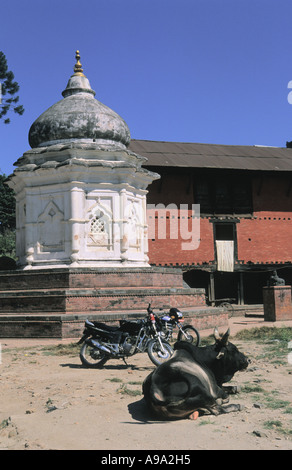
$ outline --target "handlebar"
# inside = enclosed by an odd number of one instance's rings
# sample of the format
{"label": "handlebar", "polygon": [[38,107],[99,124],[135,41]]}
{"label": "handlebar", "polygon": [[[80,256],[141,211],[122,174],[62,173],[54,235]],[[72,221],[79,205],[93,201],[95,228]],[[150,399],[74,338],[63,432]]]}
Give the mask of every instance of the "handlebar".
{"label": "handlebar", "polygon": [[147,310],[148,314],[154,313],[153,312],[153,310],[151,308],[151,304],[150,302],[147,308]]}
{"label": "handlebar", "polygon": [[155,322],[155,316],[153,310],[151,308],[151,304],[149,303],[147,310],[149,316],[152,323],[154,324]]}

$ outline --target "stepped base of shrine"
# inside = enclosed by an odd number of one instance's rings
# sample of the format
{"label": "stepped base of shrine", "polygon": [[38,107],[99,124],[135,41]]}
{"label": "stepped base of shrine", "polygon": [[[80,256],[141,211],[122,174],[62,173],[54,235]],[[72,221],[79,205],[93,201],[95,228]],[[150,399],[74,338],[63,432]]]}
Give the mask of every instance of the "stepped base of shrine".
{"label": "stepped base of shrine", "polygon": [[227,314],[218,309],[206,306],[204,289],[195,289],[184,286],[181,269],[173,268],[151,267],[147,268],[79,268],[45,269],[26,271],[2,271],[0,275],[0,337],[34,337],[75,338],[81,335],[85,319],[99,320],[111,324],[116,324],[121,319],[143,318],[147,312],[148,303],[157,312],[161,309],[168,310],[172,307],[180,308],[186,314],[186,321],[200,328],[210,328],[215,325],[220,326],[227,324]]}

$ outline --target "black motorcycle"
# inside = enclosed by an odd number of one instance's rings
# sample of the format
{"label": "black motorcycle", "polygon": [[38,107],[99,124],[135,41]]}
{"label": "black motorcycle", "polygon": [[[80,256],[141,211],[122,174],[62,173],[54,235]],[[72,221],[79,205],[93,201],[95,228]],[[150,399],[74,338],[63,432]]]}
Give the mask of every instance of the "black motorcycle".
{"label": "black motorcycle", "polygon": [[157,366],[169,359],[173,355],[173,350],[166,340],[162,336],[159,320],[152,311],[149,304],[147,317],[145,319],[129,321],[125,320],[120,320],[120,326],[112,326],[96,321],[92,321],[86,320],[83,335],[78,344],[83,343],[80,352],[80,358],[83,365],[92,368],[100,368],[110,359],[123,359],[141,352],[147,352],[151,361]]}
{"label": "black motorcycle", "polygon": [[171,341],[173,338],[173,330],[176,326],[179,330],[178,332],[177,341],[186,341],[191,343],[195,346],[199,346],[201,340],[200,335],[197,329],[191,325],[183,325],[184,320],[183,313],[176,308],[171,308],[169,313],[165,313],[159,318],[162,325],[162,330],[163,338],[167,341]]}

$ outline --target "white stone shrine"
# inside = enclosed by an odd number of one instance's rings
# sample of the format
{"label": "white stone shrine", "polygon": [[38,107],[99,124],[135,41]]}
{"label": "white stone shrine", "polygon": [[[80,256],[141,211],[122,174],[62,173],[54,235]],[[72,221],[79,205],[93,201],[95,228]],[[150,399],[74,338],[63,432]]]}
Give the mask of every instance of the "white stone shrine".
{"label": "white stone shrine", "polygon": [[32,125],[29,132],[29,142],[32,149],[26,152],[16,163],[16,168],[8,183],[15,191],[17,212],[16,227],[16,252],[18,259],[18,268],[27,269],[77,267],[148,267],[148,255],[146,205],[147,186],[160,176],[143,168],[142,165],[147,159],[129,151],[130,133],[127,124],[119,115],[94,98],[95,94],[83,72],[78,50],[74,72],[62,94],[63,98],[43,113]]}
{"label": "white stone shrine", "polygon": [[18,261],[16,269],[0,272],[0,337],[80,337],[86,318],[114,323],[121,319],[144,318],[149,302],[155,308],[178,307],[205,324],[207,319],[215,317],[216,325],[220,325],[217,310],[206,306],[204,289],[194,289],[184,285],[182,271],[177,268],[168,268],[149,265],[148,255],[146,202],[147,186],[160,176],[141,167],[147,159],[129,150],[130,134],[127,124],[119,115],[94,98],[95,94],[83,72],[78,50],[74,72],[62,94],[63,98],[43,113],[32,125],[29,132],[30,149],[16,163],[16,168],[8,180],[9,186],[14,189],[16,197],[16,252]]}

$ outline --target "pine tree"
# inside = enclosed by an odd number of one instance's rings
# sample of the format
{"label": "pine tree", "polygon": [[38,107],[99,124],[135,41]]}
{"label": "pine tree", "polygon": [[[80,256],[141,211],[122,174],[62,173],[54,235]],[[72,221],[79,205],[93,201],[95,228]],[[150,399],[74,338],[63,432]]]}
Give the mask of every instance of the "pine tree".
{"label": "pine tree", "polygon": [[4,118],[4,123],[6,124],[10,123],[10,119],[5,117],[6,116],[11,107],[14,112],[20,115],[24,114],[24,109],[22,105],[16,105],[19,101],[19,96],[15,94],[17,94],[19,90],[19,85],[14,79],[14,73],[8,70],[6,57],[4,53],[0,51],[0,119]]}

